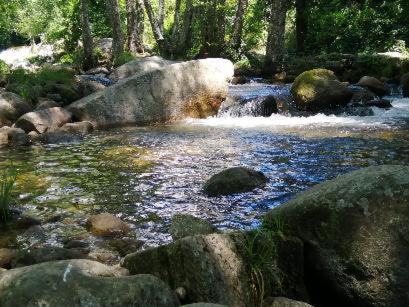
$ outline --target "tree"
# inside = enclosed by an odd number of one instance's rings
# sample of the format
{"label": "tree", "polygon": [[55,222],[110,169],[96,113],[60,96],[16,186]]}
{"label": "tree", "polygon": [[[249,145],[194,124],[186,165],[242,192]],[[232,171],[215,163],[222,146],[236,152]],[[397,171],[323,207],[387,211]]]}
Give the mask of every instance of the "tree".
{"label": "tree", "polygon": [[144,21],[144,17],[143,4],[141,0],[126,0],[127,18],[127,47],[131,53],[144,53],[143,43]]}
{"label": "tree", "polygon": [[165,40],[162,26],[161,21],[157,18],[155,14],[151,3],[150,0],[144,0],[145,7],[152,30],[154,38],[159,48],[162,52],[167,50],[167,45]]}
{"label": "tree", "polygon": [[289,1],[285,0],[271,0],[271,8],[269,25],[268,29],[268,33],[266,51],[266,55],[265,72],[274,74],[283,70],[283,65],[285,53],[285,30],[286,16],[289,5]]}
{"label": "tree", "polygon": [[307,33],[307,13],[306,0],[296,0],[296,32],[297,54],[301,54],[305,52],[305,41]]}
{"label": "tree", "polygon": [[114,59],[118,57],[123,53],[124,49],[124,39],[121,27],[121,22],[120,18],[118,0],[105,0],[108,18],[112,28],[113,40],[113,57]]}
{"label": "tree", "polygon": [[242,43],[242,35],[244,23],[245,16],[248,4],[248,0],[238,0],[238,2],[235,19],[234,19],[232,35],[231,41],[230,43],[233,48],[237,51],[239,51],[241,47]]}
{"label": "tree", "polygon": [[218,56],[224,51],[225,43],[224,39],[225,37],[226,12],[225,11],[226,0],[206,0],[204,3],[204,10],[203,15],[204,17],[202,27],[202,34],[203,40],[202,49],[200,53],[203,56]]}
{"label": "tree", "polygon": [[81,13],[82,37],[84,53],[83,66],[84,70],[87,70],[95,66],[95,60],[93,54],[93,41],[92,37],[90,24],[89,19],[89,11],[88,0],[81,0],[81,9],[82,7]]}

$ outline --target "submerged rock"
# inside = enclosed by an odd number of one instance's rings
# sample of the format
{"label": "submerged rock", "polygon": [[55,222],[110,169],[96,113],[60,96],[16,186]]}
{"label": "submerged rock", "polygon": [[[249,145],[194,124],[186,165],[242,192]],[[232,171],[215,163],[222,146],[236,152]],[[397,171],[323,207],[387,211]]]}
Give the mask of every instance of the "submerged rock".
{"label": "submerged rock", "polygon": [[298,109],[304,111],[318,112],[327,109],[333,109],[347,104],[351,99],[353,94],[348,89],[346,84],[339,81],[332,71],[324,69],[314,69],[303,73],[296,78],[292,86],[291,91]]}
{"label": "submerged rock", "polygon": [[109,77],[111,80],[116,81],[130,77],[134,75],[144,73],[163,68],[167,66],[176,63],[172,61],[166,60],[159,56],[151,56],[148,57],[137,59],[129,62],[117,68],[111,73]]}
{"label": "submerged rock", "polygon": [[91,232],[95,235],[100,236],[114,236],[123,235],[127,234],[130,230],[129,226],[114,215],[107,213],[103,213],[91,216],[87,222],[87,226]]}
{"label": "submerged rock", "polygon": [[82,122],[68,123],[64,125],[57,130],[59,132],[63,132],[76,134],[85,135],[93,132],[94,128],[92,124],[92,123],[86,121]]}
{"label": "submerged rock", "polygon": [[371,167],[349,173],[318,185],[305,192],[299,194],[292,200],[270,211],[265,220],[266,227],[279,217],[285,221],[285,232],[297,236],[302,239],[305,245],[305,258],[306,280],[313,303],[325,306],[402,306],[408,303],[409,273],[409,264],[407,260],[409,256],[409,206],[409,167],[401,165],[384,165]]}
{"label": "submerged rock", "polygon": [[188,236],[201,235],[205,235],[214,233],[218,231],[216,227],[209,222],[205,220],[186,214],[177,214],[172,217],[172,221],[170,229],[170,233],[172,236],[173,240],[177,240]]}
{"label": "submerged rock", "polygon": [[262,187],[266,184],[268,180],[266,176],[261,172],[256,171],[245,167],[233,167],[225,170],[217,174],[212,176],[204,185],[203,189],[205,194],[209,196],[213,196],[228,195],[232,194],[248,192],[256,188]]}
{"label": "submerged rock", "polygon": [[143,125],[189,117],[203,118],[217,113],[221,103],[227,95],[228,82],[233,75],[233,66],[230,61],[222,59],[205,59],[173,64],[166,67],[128,78],[112,86],[84,98],[72,104],[68,108],[73,114],[76,119],[92,122],[95,127],[102,127],[132,124]]}
{"label": "submerged rock", "polygon": [[9,92],[0,92],[0,127],[7,125],[10,126],[21,116],[31,111],[32,107],[24,100],[16,94]]}
{"label": "submerged rock", "polygon": [[59,107],[55,107],[53,108],[47,109],[28,113],[19,118],[15,124],[15,127],[23,129],[26,132],[35,131],[41,134],[48,131],[57,129],[67,123],[71,122],[71,113],[64,109]]}
{"label": "submerged rock", "polygon": [[374,93],[379,96],[383,96],[387,95],[391,92],[390,91],[386,84],[377,79],[373,77],[368,76],[364,76],[359,80],[358,85],[367,88]]}
{"label": "submerged rock", "polygon": [[40,264],[11,270],[0,274],[0,305],[5,307],[26,306],[36,306],[40,305],[49,306],[150,306],[166,307],[179,306],[179,302],[172,290],[156,277],[149,275],[126,276],[126,270],[107,266],[100,263],[88,260],[66,260]]}

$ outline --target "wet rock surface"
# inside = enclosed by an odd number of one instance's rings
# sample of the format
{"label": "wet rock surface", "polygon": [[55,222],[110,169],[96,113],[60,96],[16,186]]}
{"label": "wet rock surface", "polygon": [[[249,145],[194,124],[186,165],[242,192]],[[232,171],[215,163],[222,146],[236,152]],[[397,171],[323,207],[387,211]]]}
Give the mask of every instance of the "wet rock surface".
{"label": "wet rock surface", "polygon": [[245,167],[237,167],[233,168],[230,168],[212,176],[204,185],[203,189],[204,193],[210,196],[216,196],[247,192],[257,188],[263,187],[268,180],[264,174]]}

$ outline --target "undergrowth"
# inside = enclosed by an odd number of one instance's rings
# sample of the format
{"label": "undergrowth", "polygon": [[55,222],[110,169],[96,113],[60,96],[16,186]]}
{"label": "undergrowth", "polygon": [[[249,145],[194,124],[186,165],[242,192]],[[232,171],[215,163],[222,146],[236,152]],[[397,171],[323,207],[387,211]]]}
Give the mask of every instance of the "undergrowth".
{"label": "undergrowth", "polygon": [[257,229],[247,234],[241,244],[242,254],[245,262],[249,267],[251,278],[253,305],[262,307],[267,288],[268,290],[273,282],[275,284],[280,284],[280,278],[277,267],[277,260],[278,254],[276,240],[284,235],[284,230],[285,224],[283,218],[278,215],[268,227],[264,225]]}
{"label": "undergrowth", "polygon": [[1,172],[0,185],[0,222],[4,222],[8,221],[11,217],[11,213],[10,208],[12,200],[12,196],[11,196],[16,180],[17,176],[17,172],[13,169],[6,169]]}

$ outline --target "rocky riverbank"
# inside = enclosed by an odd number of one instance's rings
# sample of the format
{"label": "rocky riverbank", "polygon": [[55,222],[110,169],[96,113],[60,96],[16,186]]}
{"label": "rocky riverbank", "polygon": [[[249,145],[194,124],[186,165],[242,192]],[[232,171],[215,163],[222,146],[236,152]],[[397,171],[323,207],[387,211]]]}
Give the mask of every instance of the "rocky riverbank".
{"label": "rocky riverbank", "polygon": [[[190,303],[208,302],[230,306],[308,306],[304,304],[273,297],[283,297],[309,302],[315,306],[403,306],[407,300],[406,291],[408,281],[406,272],[405,255],[409,252],[406,247],[406,225],[409,218],[407,207],[409,200],[409,170],[407,166],[385,165],[358,170],[318,185],[296,196],[290,201],[272,210],[265,216],[263,226],[258,230],[246,232],[218,233],[211,224],[186,216],[175,216],[172,227],[175,241],[171,244],[126,255],[120,265],[124,268],[110,267],[87,260],[50,261],[64,258],[49,259],[58,252],[49,253],[43,259],[32,256],[33,262],[29,263],[19,262],[22,267],[0,273],[0,303],[5,306],[17,305],[23,303],[30,305],[40,301],[50,304],[63,301],[68,304],[100,306],[107,302],[115,305],[162,306],[177,306]],[[122,234],[128,227],[118,220],[106,222],[109,217],[102,216],[89,221],[91,229],[98,230],[103,224]],[[8,254],[11,263],[16,263],[17,256]],[[8,255],[3,251],[0,264]],[[46,287],[47,283],[52,284],[54,288]],[[43,281],[39,287],[39,277]],[[43,264],[34,263],[49,261]]]}

